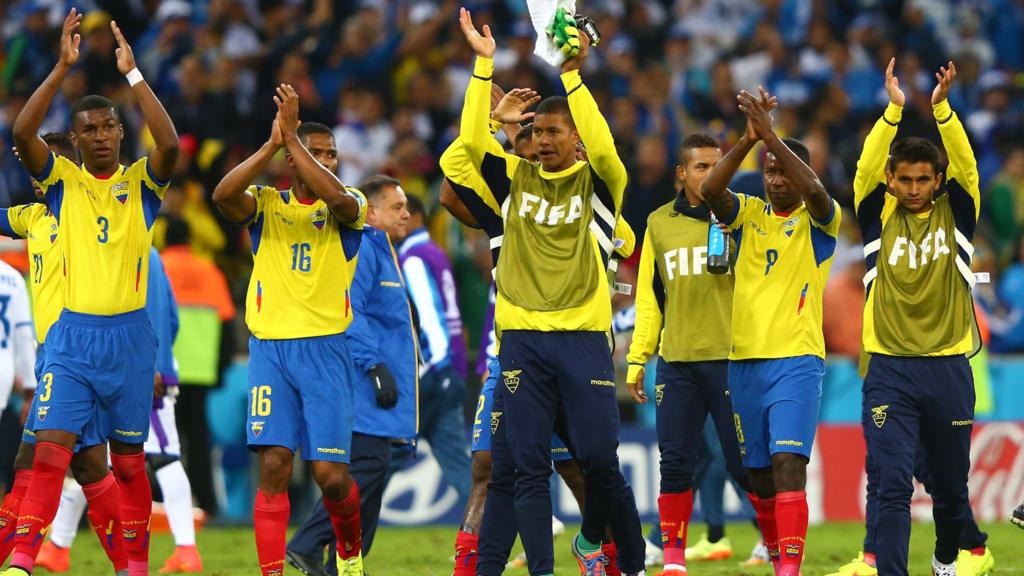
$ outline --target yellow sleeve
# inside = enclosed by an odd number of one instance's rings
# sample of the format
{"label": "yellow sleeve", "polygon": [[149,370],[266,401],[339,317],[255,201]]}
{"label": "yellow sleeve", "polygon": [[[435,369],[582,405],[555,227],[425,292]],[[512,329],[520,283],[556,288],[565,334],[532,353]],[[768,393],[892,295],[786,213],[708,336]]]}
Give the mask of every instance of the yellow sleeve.
{"label": "yellow sleeve", "polygon": [[135,170],[137,175],[145,186],[144,191],[149,190],[158,198],[162,200],[171,180],[159,180],[152,172],[149,163],[149,156],[136,161],[129,170]]}
{"label": "yellow sleeve", "polygon": [[947,172],[947,181],[956,181],[973,199],[977,218],[980,212],[980,201],[979,174],[976,160],[965,130],[957,115],[953,112],[947,99],[933,106],[933,113],[938,125],[938,129],[949,161]]}
{"label": "yellow sleeve", "polygon": [[440,159],[440,166],[446,178],[455,184],[472,191],[496,214],[500,214],[500,206],[478,169],[473,164],[460,137],[453,141],[443,153]]}
{"label": "yellow sleeve", "polygon": [[18,238],[26,238],[32,225],[40,216],[46,212],[46,205],[39,203],[33,203],[0,209],[0,234]]}
{"label": "yellow sleeve", "polygon": [[613,243],[615,247],[614,252],[616,257],[626,259],[632,255],[635,249],[636,239],[634,232],[626,221],[620,215],[616,220],[615,227],[613,233]]}
{"label": "yellow sleeve", "polygon": [[747,213],[752,210],[764,210],[767,205],[764,201],[759,198],[744,194],[740,194],[729,191],[733,196],[733,213],[722,216],[716,215],[720,221],[731,229],[741,226]]}
{"label": "yellow sleeve", "polygon": [[362,192],[355,188],[346,186],[345,189],[356,198],[359,204],[359,212],[356,220],[348,223],[341,223],[346,227],[356,230],[362,230],[365,225],[368,206],[367,200]]}
{"label": "yellow sleeve", "polygon": [[474,70],[467,89],[460,125],[460,135],[471,162],[479,171],[492,190],[496,192],[508,188],[520,158],[506,153],[502,147],[492,136],[490,129],[490,94],[492,85],[493,59],[476,56]]}
{"label": "yellow sleeve", "polygon": [[842,216],[842,210],[837,201],[832,198],[832,212],[830,216],[826,221],[819,222],[811,216],[810,220],[811,224],[829,236],[836,238],[838,237]]}
{"label": "yellow sleeve", "polygon": [[655,264],[655,256],[648,229],[644,237],[637,279],[636,310],[636,321],[630,346],[627,356],[628,366],[627,382],[633,382],[640,368],[644,367],[649,357],[656,352],[662,328],[663,314],[654,287],[654,276],[657,272]]}
{"label": "yellow sleeve", "polygon": [[886,166],[888,161],[890,146],[896,135],[903,108],[890,102],[882,116],[878,119],[866,138],[862,152],[858,162],[854,182],[854,208],[859,211],[860,204],[869,195],[877,190],[879,184],[886,184]]}
{"label": "yellow sleeve", "polygon": [[581,140],[586,148],[589,161],[595,172],[605,183],[611,195],[615,214],[619,213],[627,180],[627,173],[624,165],[618,154],[612,133],[595,100],[587,87],[582,81],[578,69],[561,74],[561,78],[568,97],[569,108]]}
{"label": "yellow sleeve", "polygon": [[258,185],[252,185],[247,188],[247,192],[255,198],[256,202],[256,208],[249,220],[242,225],[248,226],[257,220],[260,214],[264,212],[267,202],[267,196],[280,193],[274,187]]}

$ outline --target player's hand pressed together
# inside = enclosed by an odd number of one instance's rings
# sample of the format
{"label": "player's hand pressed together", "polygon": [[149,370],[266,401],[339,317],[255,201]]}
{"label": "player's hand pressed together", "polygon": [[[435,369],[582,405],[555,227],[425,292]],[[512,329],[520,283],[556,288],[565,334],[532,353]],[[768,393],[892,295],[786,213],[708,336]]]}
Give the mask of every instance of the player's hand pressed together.
{"label": "player's hand pressed together", "polygon": [[297,132],[300,122],[298,115],[299,109],[299,99],[298,94],[291,85],[285,84],[280,84],[276,89],[276,94],[274,97],[274,101],[278,109],[277,121],[282,135],[286,142],[291,137],[297,138]]}
{"label": "player's hand pressed together", "polygon": [[81,36],[77,31],[82,21],[83,15],[77,12],[75,8],[72,8],[66,17],[63,24],[60,48],[59,65],[69,68],[78,62],[80,55],[80,50]]}
{"label": "player's hand pressed together", "polygon": [[525,111],[535,105],[542,99],[534,90],[527,88],[515,88],[504,94],[504,95],[490,114],[491,119],[506,124],[517,124],[529,121],[536,114]]}
{"label": "player's hand pressed together", "polygon": [[376,402],[378,407],[385,409],[391,409],[397,404],[398,398],[398,394],[397,385],[394,377],[385,364],[381,363],[369,369],[369,374],[376,388]]}
{"label": "player's hand pressed together", "polygon": [[[769,96],[767,92],[763,87],[759,86],[760,102],[769,113],[778,105],[777,97],[773,96]],[[744,137],[751,141],[759,141],[762,137],[758,133],[749,117],[748,119],[744,136]],[[771,119],[769,115],[769,128],[771,123]]]}
{"label": "player's hand pressed together", "polygon": [[906,96],[900,87],[898,77],[894,75],[895,61],[895,56],[890,61],[885,72],[885,89],[888,95],[890,103],[901,107],[905,105],[906,100]]}
{"label": "player's hand pressed together", "polygon": [[116,63],[118,70],[121,74],[125,75],[137,67],[132,49],[115,21],[111,21],[110,26],[117,42],[118,47],[115,49]]}
{"label": "player's hand pressed together", "polygon": [[635,403],[644,404],[649,400],[644,389],[645,372],[645,368],[640,368],[635,380],[627,383],[629,392]]}
{"label": "player's hand pressed together", "polygon": [[280,124],[279,118],[276,114],[272,125],[270,135],[268,139],[267,144],[275,150],[275,151],[281,149],[285,144],[283,135]]}
{"label": "player's hand pressed together", "polygon": [[938,82],[934,89],[931,98],[931,102],[933,106],[938,104],[947,99],[953,80],[957,77],[957,72],[953,62],[949,61],[946,67],[940,67],[940,71],[934,74]]}
{"label": "player's hand pressed together", "polygon": [[751,131],[754,135],[754,139],[763,140],[771,137],[774,133],[772,119],[769,106],[774,107],[777,102],[777,98],[769,95],[763,87],[759,87],[760,97],[755,96],[744,90],[737,96],[739,103],[739,108],[747,117],[747,134],[749,138]]}
{"label": "player's hand pressed together", "polygon": [[489,26],[485,24],[482,28],[483,35],[474,27],[471,14],[466,8],[462,7],[459,14],[460,27],[470,45],[478,56],[485,58],[492,58],[496,50],[496,43],[493,37]]}

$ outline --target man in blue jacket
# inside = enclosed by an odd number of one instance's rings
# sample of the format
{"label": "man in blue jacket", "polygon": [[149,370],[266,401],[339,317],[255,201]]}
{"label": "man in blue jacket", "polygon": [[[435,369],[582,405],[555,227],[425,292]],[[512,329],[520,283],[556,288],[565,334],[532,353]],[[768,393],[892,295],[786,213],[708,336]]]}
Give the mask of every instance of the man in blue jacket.
{"label": "man in blue jacket", "polygon": [[[391,238],[405,236],[409,216],[405,194],[396,179],[378,175],[363,182],[359,187],[369,203],[352,289],[353,322],[346,332],[356,371],[363,377],[354,390],[355,414],[349,472],[360,489],[363,556],[367,556],[374,538],[391,461],[391,442],[412,443],[418,432],[418,358],[415,328],[402,274]],[[299,529],[288,543],[286,558],[290,564],[304,573],[313,575],[336,574],[334,563],[323,564],[323,547],[334,542],[330,520],[319,502],[311,516]]]}

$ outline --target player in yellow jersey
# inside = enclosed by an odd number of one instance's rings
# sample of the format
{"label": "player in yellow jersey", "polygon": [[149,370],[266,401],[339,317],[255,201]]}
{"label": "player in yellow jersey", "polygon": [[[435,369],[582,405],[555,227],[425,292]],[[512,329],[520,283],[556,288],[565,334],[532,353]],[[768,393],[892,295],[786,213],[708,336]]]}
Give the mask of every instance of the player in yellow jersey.
{"label": "player in yellow jersey", "polygon": [[[279,110],[268,141],[252,156],[228,173],[214,191],[213,199],[225,217],[248,228],[255,263],[247,295],[246,322],[252,334],[249,344],[250,405],[247,429],[249,447],[259,454],[260,480],[254,508],[255,535],[261,573],[266,576],[283,574],[285,558],[285,540],[290,508],[287,491],[295,451],[300,449],[304,458],[310,462],[338,541],[338,570],[345,575],[362,575],[359,491],[348,472],[352,435],[354,370],[345,332],[352,320],[350,289],[367,208],[366,200],[358,190],[344,187],[335,175],[338,164],[337,149],[331,130],[322,124],[298,122],[298,95],[290,85],[278,86],[275,101]],[[290,190],[250,185],[283,146],[294,184]]]}
{"label": "player in yellow jersey", "polygon": [[[759,98],[744,91],[738,97],[740,109],[746,114],[754,136],[745,133],[705,180],[703,197],[722,222],[729,226],[737,243],[732,321],[732,344],[728,377],[741,453],[755,492],[758,521],[778,575],[797,576],[804,551],[808,517],[805,489],[807,464],[810,457],[820,403],[825,354],[822,330],[822,296],[834,253],[841,215],[838,207],[809,166],[808,148],[795,139],[780,139],[773,130],[769,113],[771,98],[762,88]],[[758,139],[768,148],[763,171],[767,202],[758,198],[734,193],[725,187]]]}
{"label": "player in yellow jersey", "polygon": [[[500,352],[506,432],[515,465],[516,515],[531,575],[552,574],[554,561],[550,529],[551,502],[549,488],[551,435],[557,424],[567,432],[570,447],[582,467],[587,494],[581,532],[571,544],[582,574],[603,576],[605,560],[600,548],[605,529],[609,525],[619,549],[645,547],[630,487],[621,473],[616,452],[619,422],[612,360],[607,335],[611,327],[611,305],[605,273],[606,263],[614,249],[613,232],[627,178],[610,130],[579,73],[590,45],[582,36],[580,54],[563,62],[561,77],[568,97],[549,97],[539,103],[533,125],[533,140],[538,150],[539,164],[506,153],[488,131],[495,41],[485,25],[482,36],[473,25],[469,11],[460,10],[461,29],[477,55],[462,114],[461,137],[470,160],[487,185],[473,192],[491,195],[494,205],[501,206],[504,223],[501,258],[497,262],[495,323],[501,338]],[[495,121],[518,122],[539,98],[526,94]],[[577,145],[583,141],[590,161],[576,161]],[[621,504],[626,513],[609,523],[613,508]],[[622,567],[626,574],[642,573],[642,565]]]}
{"label": "player in yellow jersey", "polygon": [[116,487],[110,477],[106,490],[120,489],[122,534],[126,543],[129,575],[148,573],[149,522],[152,501],[142,448],[148,432],[155,370],[156,338],[144,309],[151,228],[178,156],[179,144],[172,122],[135,65],[133,51],[115,22],[109,23],[117,43],[115,63],[131,87],[156,146],[149,155],[126,167],[119,163],[124,129],[114,103],[100,96],[86,96],[72,106],[72,138],[80,152],[83,165],[53,154],[37,133],[66,74],[79,58],[81,37],[76,33],[83,17],[72,8],[64,22],[59,62],[19,113],[12,130],[21,161],[40,186],[59,227],[57,242],[63,261],[63,311],[47,335],[46,357],[34,414],[37,444],[32,477],[19,513],[16,547],[6,576],[23,575],[32,571],[44,528],[51,522],[58,506],[60,488],[75,445],[89,424],[95,421],[102,439],[109,440]]}
{"label": "player in yellow jersey", "polygon": [[[55,217],[44,203],[34,203],[0,210],[0,234],[26,239],[29,257],[29,285],[32,295],[33,316],[37,341],[36,376],[41,380],[45,361],[45,343],[47,334],[63,308],[63,280],[62,261],[57,241],[59,230]],[[106,448],[93,423],[88,424],[80,437],[71,464],[71,470],[90,503],[89,515],[101,544],[117,571],[128,569],[120,528],[108,538],[107,533],[111,521],[119,522],[119,490],[109,490],[110,481],[102,482],[108,475]],[[0,505],[0,563],[6,560],[15,545],[14,532],[21,503],[31,478],[35,449],[34,418],[28,418],[14,466],[15,482]],[[62,133],[48,133],[41,136],[53,153],[78,163],[78,154],[69,136]],[[37,197],[43,201],[43,190],[34,182]],[[28,414],[36,413],[34,400]],[[81,446],[92,446],[91,450],[81,451]]]}

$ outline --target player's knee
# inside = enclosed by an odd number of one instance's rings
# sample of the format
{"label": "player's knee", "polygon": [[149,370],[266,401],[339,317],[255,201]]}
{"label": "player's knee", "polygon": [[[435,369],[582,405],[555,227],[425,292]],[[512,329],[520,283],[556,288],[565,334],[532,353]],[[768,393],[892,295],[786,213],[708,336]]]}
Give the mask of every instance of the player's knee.
{"label": "player's knee", "polygon": [[799,491],[804,490],[806,483],[806,467],[808,459],[800,454],[788,453],[777,453],[772,456],[772,469],[776,492]]}
{"label": "player's knee", "polygon": [[584,485],[583,475],[579,465],[575,460],[564,460],[555,462],[554,465],[556,471],[573,493],[582,492]]}
{"label": "player's knee", "polygon": [[342,463],[328,462],[314,462],[312,467],[313,471],[314,479],[320,488],[325,497],[334,500],[344,500],[349,493],[353,485],[353,481],[348,471],[348,466]]}
{"label": "player's knee", "polygon": [[492,471],[492,459],[489,451],[479,451],[473,453],[472,466],[472,482],[474,486],[485,486],[491,481]]}
{"label": "player's knee", "polygon": [[111,472],[106,461],[105,452],[102,458],[91,457],[87,454],[79,453],[73,457],[70,464],[70,468],[73,476],[78,483],[83,486],[97,482],[104,479]]}
{"label": "player's knee", "polygon": [[143,452],[144,445],[139,443],[130,444],[112,440],[109,442],[111,454],[119,455],[131,455],[138,454]]}
{"label": "player's knee", "polygon": [[282,477],[290,477],[291,473],[291,468],[294,455],[291,451],[285,448],[273,446],[274,447],[264,447],[259,450],[259,462],[261,477],[265,477],[273,479],[278,479]]}
{"label": "player's knee", "polygon": [[23,442],[20,444],[14,465],[14,471],[28,470],[32,470],[35,451],[35,445]]}
{"label": "player's knee", "polygon": [[771,466],[766,468],[748,469],[750,480],[753,490],[758,497],[764,499],[769,499],[775,496],[775,484]]}

